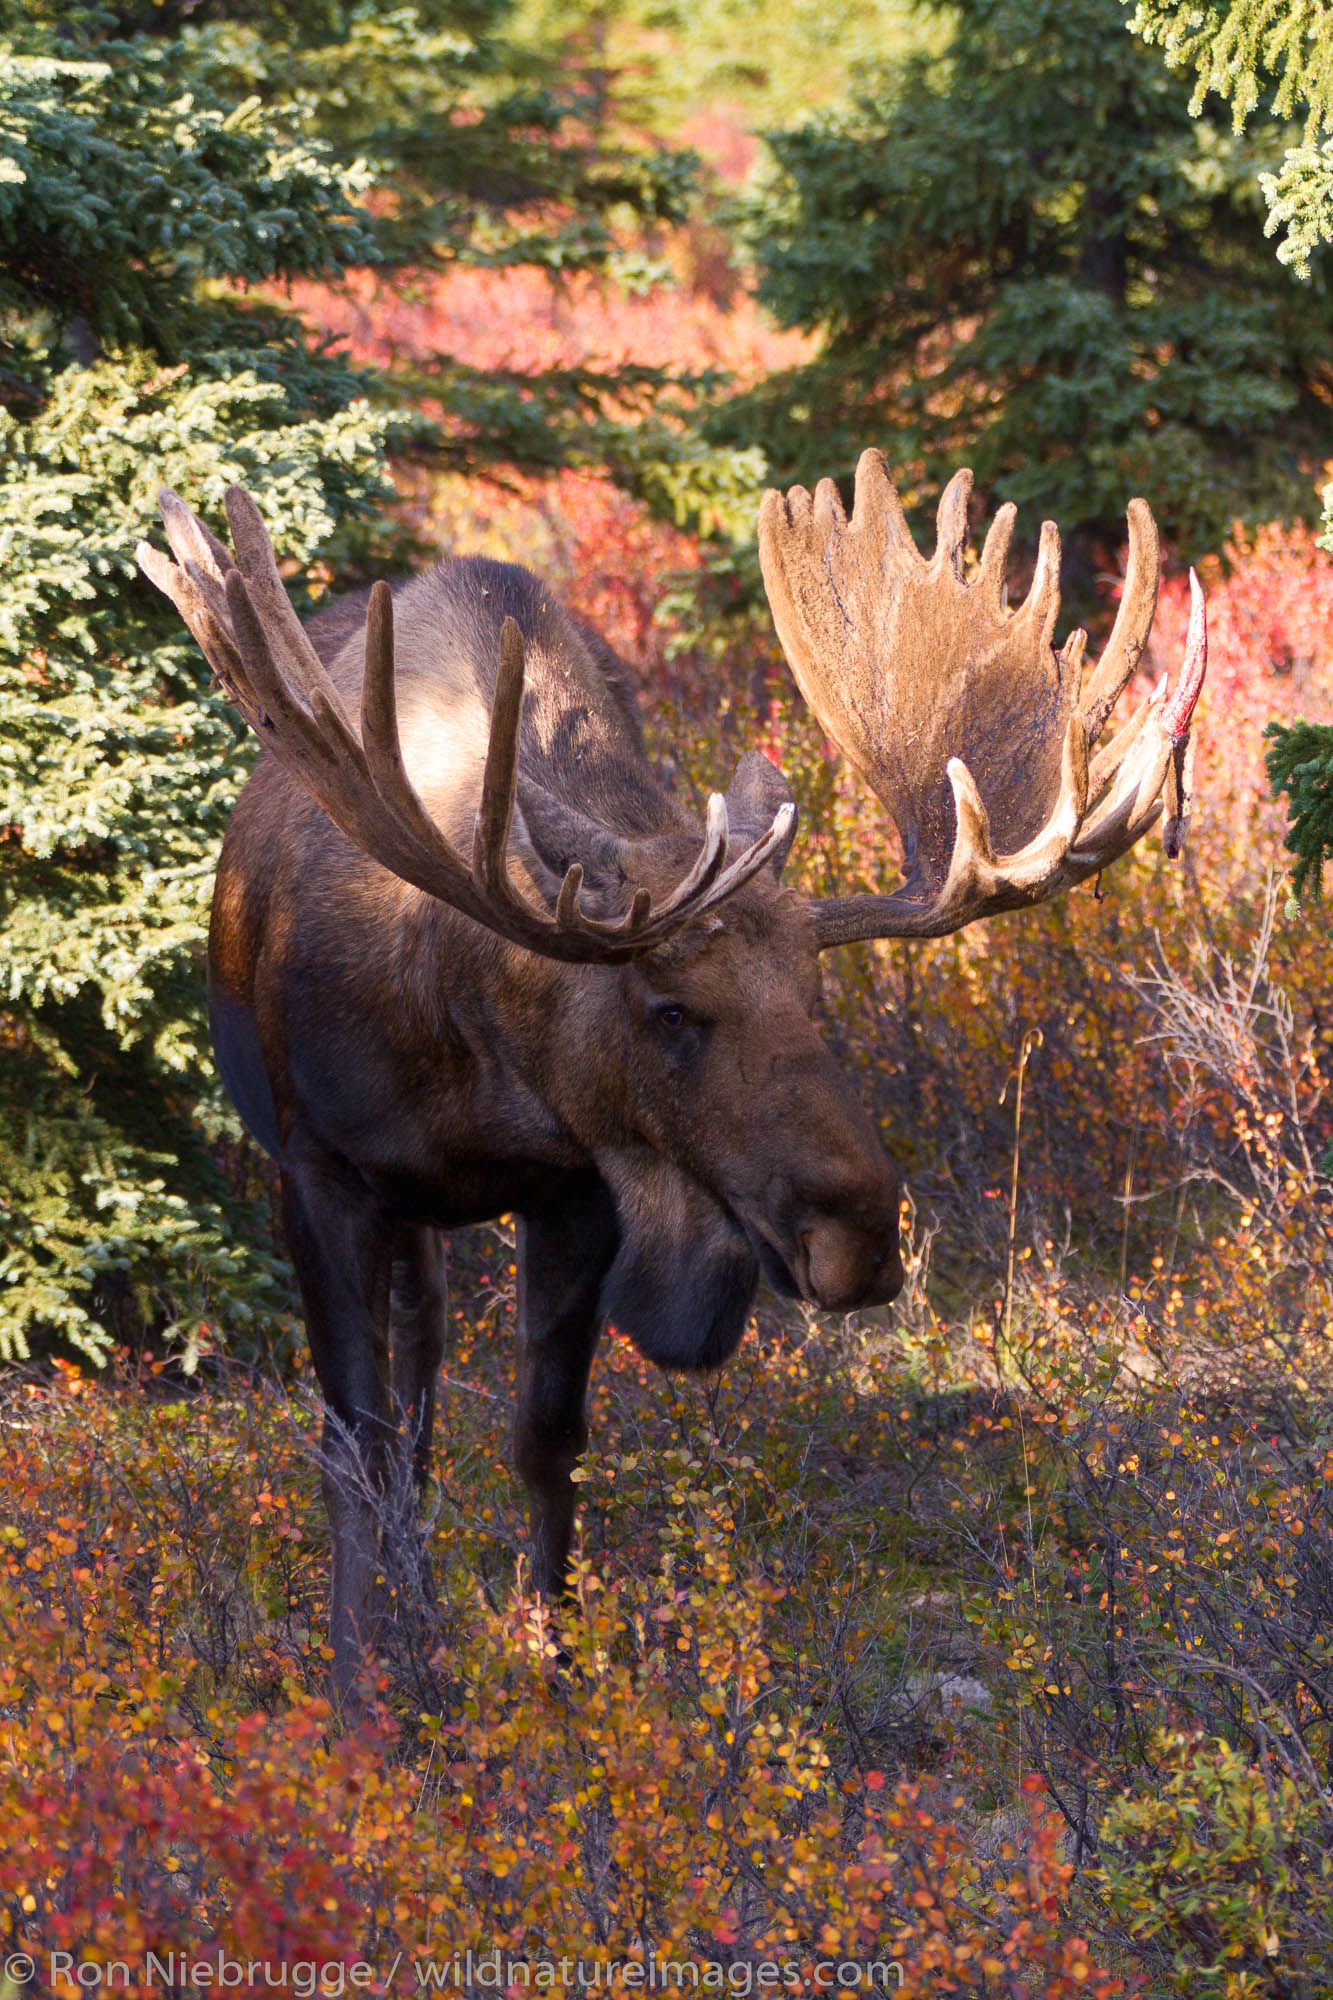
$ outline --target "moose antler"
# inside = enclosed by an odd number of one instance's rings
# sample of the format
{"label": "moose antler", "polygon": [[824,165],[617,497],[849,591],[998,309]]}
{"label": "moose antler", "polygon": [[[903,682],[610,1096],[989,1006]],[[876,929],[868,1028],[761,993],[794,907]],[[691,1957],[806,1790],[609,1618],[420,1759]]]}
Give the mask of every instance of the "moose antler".
{"label": "moose antler", "polygon": [[583,868],[576,862],[565,874],[553,914],[533,907],[509,875],[507,852],[517,778],[519,725],[524,693],[524,639],[514,619],[504,620],[484,777],[470,866],[431,818],[405,770],[398,730],[395,693],[392,595],[387,583],[377,583],[370,594],[365,633],[365,665],[359,733],[290,605],[259,510],[246,490],[232,486],[225,495],[236,558],[168,488],[158,498],[174,563],[142,541],[135,552],[141,569],[174,602],[238,710],[347,836],[390,871],[502,936],[543,956],[570,962],[619,962],[645,952],[730,895],[790,845],[796,808],[781,806],[768,829],[728,864],[728,813],[721,795],[710,797],[704,845],[693,868],[656,909],[646,888],[635,890],[628,913],[615,920],[597,919],[582,907]]}
{"label": "moose antler", "polygon": [[881,454],[870,449],[859,460],[850,523],[832,481],[765,495],[758,522],[761,566],[774,621],[796,680],[818,721],[891,813],[901,834],[906,880],[899,892],[824,900],[814,910],[820,947],[874,936],[943,936],[978,917],[1038,902],[1098,871],[1134,844],[1157,818],[1167,792],[1166,851],[1179,853],[1188,819],[1191,758],[1187,732],[1207,661],[1202,591],[1192,571],[1193,610],[1181,684],[1168,703],[1165,679],[1107,746],[1088,756],[1145,647],[1156,607],[1159,544],[1151,512],[1141,498],[1129,502],[1129,560],[1122,598],[1110,638],[1096,666],[1084,667],[1085,632],[1077,629],[1059,651],[1052,644],[1059,603],[1059,535],[1054,523],[1044,523],[1031,592],[1011,615],[1004,604],[1005,565],[1016,509],[1003,505],[987,533],[976,575],[968,579],[963,562],[971,472],[957,472],[940,497],[936,553],[927,561],[917,549]]}

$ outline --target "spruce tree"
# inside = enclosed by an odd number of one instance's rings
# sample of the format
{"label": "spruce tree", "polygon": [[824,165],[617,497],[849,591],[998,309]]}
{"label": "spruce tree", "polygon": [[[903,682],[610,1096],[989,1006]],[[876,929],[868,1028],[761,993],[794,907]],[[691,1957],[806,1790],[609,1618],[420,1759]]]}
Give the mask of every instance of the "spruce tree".
{"label": "spruce tree", "polygon": [[166,481],[212,518],[232,480],[255,491],[298,597],[386,561],[387,452],[411,440],[462,456],[513,453],[563,419],[567,441],[588,432],[597,395],[581,382],[454,384],[441,428],[396,414],[377,381],[309,343],[295,317],[254,286],[412,256],[608,261],[627,200],[655,212],[677,200],[680,176],[646,155],[617,162],[564,142],[557,100],[503,75],[490,0],[453,0],[391,11],[324,0],[105,8],[0,0],[0,924],[0,1357],[60,1335],[91,1358],[146,1328],[176,1335],[191,1357],[215,1322],[242,1345],[274,1330],[290,1303],[238,1126],[212,1071],[203,1016],[202,942],[217,844],[252,757],[243,732],[168,605],[137,576],[131,550],[156,527],[155,489]]}
{"label": "spruce tree", "polygon": [[[1316,252],[1333,243],[1333,9],[1323,0],[1231,0],[1231,5],[1183,3],[1179,0],[1138,0],[1130,26],[1149,43],[1160,45],[1170,66],[1193,70],[1195,82],[1190,111],[1200,116],[1212,92],[1231,106],[1233,129],[1239,134],[1255,114],[1290,121],[1298,133],[1276,169],[1259,177],[1269,210],[1267,232],[1281,235],[1277,256],[1308,279]],[[1287,795],[1291,823],[1286,845],[1296,858],[1291,877],[1293,898],[1320,894],[1324,866],[1333,856],[1333,725],[1300,721],[1289,727],[1269,726],[1268,774],[1276,792]],[[1333,553],[1333,487],[1325,488],[1322,545]]]}
{"label": "spruce tree", "polygon": [[1126,27],[1119,0],[961,0],[949,49],[879,71],[850,110],[768,135],[775,168],[751,219],[764,296],[784,323],[823,331],[817,359],[730,406],[714,435],[761,443],[779,478],[849,473],[861,445],[878,442],[922,499],[966,460],[989,496],[1018,500],[1028,527],[1050,514],[1090,552],[1119,543],[1126,495],[1147,492],[1165,531],[1191,554],[1217,546],[1234,520],[1298,513],[1308,502],[1311,467],[1333,452],[1327,261],[1316,254],[1310,281],[1299,285],[1266,248],[1254,182],[1255,146],[1207,110],[1191,119],[1186,88]]}
{"label": "spruce tree", "polygon": [[1193,70],[1195,82],[1189,110],[1198,117],[1212,92],[1231,106],[1233,130],[1239,134],[1256,113],[1292,128],[1279,165],[1259,177],[1268,208],[1268,234],[1281,234],[1277,257],[1308,277],[1312,253],[1333,239],[1333,7],[1324,0],[1205,0],[1136,0],[1130,27],[1147,42],[1161,47],[1170,67]]}

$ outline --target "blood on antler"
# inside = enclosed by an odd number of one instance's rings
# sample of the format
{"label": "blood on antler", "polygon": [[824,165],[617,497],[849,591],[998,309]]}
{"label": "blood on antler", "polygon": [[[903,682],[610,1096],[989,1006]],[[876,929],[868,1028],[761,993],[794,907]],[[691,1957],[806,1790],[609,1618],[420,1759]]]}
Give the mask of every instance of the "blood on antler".
{"label": "blood on antler", "polygon": [[817,720],[892,814],[901,836],[906,880],[901,891],[824,900],[813,911],[820,946],[871,937],[944,935],[981,916],[1036,903],[1103,868],[1137,841],[1165,808],[1167,852],[1179,853],[1189,811],[1189,724],[1207,661],[1202,592],[1193,577],[1194,609],[1181,684],[1168,702],[1165,679],[1105,748],[1094,749],[1102,728],[1142,657],[1156,608],[1158,536],[1146,502],[1130,501],[1128,574],[1113,631],[1097,663],[1085,663],[1086,633],[1077,629],[1058,651],[1053,642],[1059,606],[1059,536],[1054,523],[1044,523],[1031,591],[1012,614],[1004,606],[1005,566],[1016,509],[1009,503],[994,517],[974,576],[963,566],[971,472],[957,472],[939,502],[936,551],[928,560],[918,552],[881,454],[867,450],[860,459],[850,522],[832,482],[765,495],[758,522],[761,565],[774,621],[796,679]]}

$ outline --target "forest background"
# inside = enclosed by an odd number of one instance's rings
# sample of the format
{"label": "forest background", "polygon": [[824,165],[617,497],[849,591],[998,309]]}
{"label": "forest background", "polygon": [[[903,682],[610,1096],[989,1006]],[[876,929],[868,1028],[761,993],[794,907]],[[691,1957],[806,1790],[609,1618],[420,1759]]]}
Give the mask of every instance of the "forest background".
{"label": "forest background", "polygon": [[[13,1945],[123,1960],[168,1938],[342,1965],[469,1939],[531,1957],[579,1943],[748,1964],[820,1954],[897,1960],[914,1992],[1333,1992],[1333,1532],[1327,1394],[1333,1325],[1333,1036],[1320,868],[1333,843],[1333,578],[1318,492],[1333,462],[1333,24],[1316,0],[1125,11],[1113,0],[687,6],[146,0],[122,8],[0,1],[0,1345],[6,1388],[1,1903]],[[580,1692],[551,1671],[551,1634],[511,1581],[522,1534],[504,1463],[514,1273],[503,1229],[458,1246],[449,1399],[433,1500],[443,1628],[406,1605],[374,1719],[338,1739],[322,1703],[325,1546],[298,1316],[274,1221],[271,1174],[227,1106],[206,1050],[201,949],[216,848],[252,751],[184,633],[132,565],[164,481],[211,519],[233,479],[256,491],[298,604],[456,548],[538,567],[637,667],[656,754],[699,796],[756,741],[780,759],[801,792],[800,879],[822,892],[894,881],[887,830],[813,729],[787,679],[759,592],[752,523],[765,484],[847,476],[867,443],[884,449],[921,531],[947,472],[971,463],[986,504],[1021,503],[1015,589],[1044,513],[1063,526],[1068,623],[1113,611],[1127,497],[1148,496],[1167,547],[1152,674],[1179,664],[1190,561],[1209,586],[1213,652],[1192,844],[1182,870],[1146,849],[1056,907],[926,946],[878,945],[830,964],[825,1019],[909,1176],[910,1287],[895,1310],[835,1323],[766,1306],[722,1384],[667,1385],[609,1342],[588,1460]]]}

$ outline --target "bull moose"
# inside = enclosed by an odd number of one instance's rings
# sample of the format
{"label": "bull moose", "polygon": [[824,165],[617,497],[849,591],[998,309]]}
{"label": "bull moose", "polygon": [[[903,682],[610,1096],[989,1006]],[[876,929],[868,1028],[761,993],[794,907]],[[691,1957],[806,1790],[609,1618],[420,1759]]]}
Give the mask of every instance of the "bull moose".
{"label": "bull moose", "polygon": [[517,1218],[519,1369],[515,1460],[528,1492],[535,1585],[553,1596],[565,1587],[590,1361],[608,1320],[664,1369],[713,1369],[738,1346],[761,1272],[782,1291],[837,1311],[889,1301],[900,1288],[899,1183],[874,1124],[815,1030],[820,952],[857,939],[943,936],[981,917],[1034,904],[1106,867],[1166,812],[1165,846],[1178,852],[1190,803],[1188,733],[1207,648],[1199,587],[1179,686],[1161,684],[1103,748],[1097,742],[1146,645],[1156,606],[1159,541],[1146,503],[1130,501],[1128,572],[1110,640],[1094,665],[1079,629],[1058,650],[1059,536],[1046,522],[1030,593],[1011,613],[1004,596],[1014,506],[999,509],[971,574],[964,563],[971,473],[958,471],[942,494],[934,556],[921,557],[881,455],[864,453],[848,520],[833,482],[766,495],[758,519],[763,576],[777,632],[806,703],[897,824],[905,877],[898,891],[812,900],[781,883],[797,813],[781,771],[751,751],[699,826],[650,765],[622,663],[526,569],[465,557],[332,605],[303,628],[289,603],[256,502],[238,486],[225,496],[235,555],[168,490],[160,505],[174,561],[141,543],[138,562],[178,608],[227,693],[266,749],[233,814],[219,862],[209,945],[210,1018],[218,1065],[245,1123],[280,1165],[283,1218],[327,1415],[323,1482],[333,1535],[333,1686],[346,1698],[373,1630],[381,1491],[403,1449],[425,1476],[446,1313],[441,1232],[509,1212]]}

